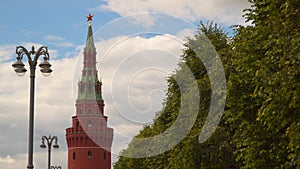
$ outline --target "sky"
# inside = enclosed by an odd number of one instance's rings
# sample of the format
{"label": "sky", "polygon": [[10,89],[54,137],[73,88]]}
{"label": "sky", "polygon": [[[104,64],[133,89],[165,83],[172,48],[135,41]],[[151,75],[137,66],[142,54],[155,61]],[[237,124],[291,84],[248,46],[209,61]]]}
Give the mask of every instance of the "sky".
{"label": "sky", "polygon": [[[29,71],[23,78],[16,75],[11,65],[16,61],[15,46],[24,46],[29,50],[32,46],[39,47],[45,45],[49,50],[53,73],[48,77],[43,77],[37,67],[36,72],[35,107],[34,152],[34,167],[40,169],[46,169],[47,163],[47,152],[39,147],[43,135],[58,135],[60,148],[52,151],[52,165],[62,166],[62,168],[67,168],[67,148],[65,138],[65,129],[71,126],[71,118],[75,113],[75,102],[77,95],[77,83],[81,76],[83,49],[86,40],[88,24],[85,17],[91,12],[94,16],[92,23],[97,54],[97,65],[99,76],[103,83],[102,90],[105,103],[105,113],[108,117],[110,127],[114,128],[114,137],[112,151],[112,161],[115,162],[121,150],[125,148],[132,138],[144,126],[151,123],[157,114],[163,107],[167,88],[166,79],[177,67],[187,37],[191,37],[195,32],[200,21],[213,20],[230,32],[230,25],[245,24],[242,15],[242,10],[251,6],[246,0],[140,0],[92,0],[88,1],[76,0],[54,0],[50,1],[36,0],[23,1],[19,0],[5,0],[0,3],[0,139],[0,169],[18,169],[27,166],[28,117],[29,103]],[[23,59],[28,70],[27,60]]]}

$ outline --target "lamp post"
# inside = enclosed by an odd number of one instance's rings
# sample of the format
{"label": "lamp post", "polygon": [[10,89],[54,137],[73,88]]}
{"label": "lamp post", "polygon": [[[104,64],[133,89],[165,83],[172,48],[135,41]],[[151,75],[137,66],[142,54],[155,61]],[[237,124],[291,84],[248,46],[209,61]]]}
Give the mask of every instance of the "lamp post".
{"label": "lamp post", "polygon": [[51,169],[61,169],[61,166],[51,166]]}
{"label": "lamp post", "polygon": [[[22,61],[24,55],[26,55],[27,56],[30,70],[30,94],[29,115],[29,133],[28,154],[28,163],[27,168],[29,169],[33,169],[33,144],[34,122],[34,100],[35,80],[35,71],[37,63],[39,56],[43,55],[44,57],[43,56],[44,61],[38,65],[41,67],[41,71],[44,76],[49,76],[52,71],[50,67],[51,67],[51,65],[48,61],[50,58],[47,47],[44,46],[40,47],[36,52],[33,45],[30,52],[25,48],[22,46],[18,46],[17,48],[16,46],[17,61],[13,64],[12,65],[15,70],[15,71],[19,76],[23,76],[26,72],[27,70],[23,67],[25,67],[24,63]],[[33,58],[30,56],[34,56]]]}
{"label": "lamp post", "polygon": [[[58,140],[57,136],[50,137],[52,136],[50,134],[48,138],[46,136],[42,136],[42,144],[40,146],[41,148],[45,148],[48,147],[48,169],[50,169],[51,157],[51,148],[53,140],[55,140],[55,145],[54,143],[53,148],[58,149],[59,147],[58,143],[57,145],[57,140]],[[47,147],[46,144],[44,142],[45,139],[47,143]]]}

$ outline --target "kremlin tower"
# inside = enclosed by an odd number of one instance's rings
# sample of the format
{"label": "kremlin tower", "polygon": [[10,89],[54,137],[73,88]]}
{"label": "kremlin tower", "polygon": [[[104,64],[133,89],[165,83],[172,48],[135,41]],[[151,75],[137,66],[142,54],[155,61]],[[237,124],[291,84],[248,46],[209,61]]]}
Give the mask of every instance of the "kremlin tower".
{"label": "kremlin tower", "polygon": [[78,96],[76,102],[76,115],[72,117],[72,127],[66,129],[66,139],[68,147],[68,169],[111,169],[111,149],[113,137],[113,129],[107,126],[108,117],[104,115],[104,101],[102,95],[102,82],[98,78],[96,66],[96,49],[94,43],[92,28],[92,16],[90,13],[87,17],[88,21],[88,31],[86,43],[83,54],[84,56],[83,65],[84,65],[80,82],[78,84]]}

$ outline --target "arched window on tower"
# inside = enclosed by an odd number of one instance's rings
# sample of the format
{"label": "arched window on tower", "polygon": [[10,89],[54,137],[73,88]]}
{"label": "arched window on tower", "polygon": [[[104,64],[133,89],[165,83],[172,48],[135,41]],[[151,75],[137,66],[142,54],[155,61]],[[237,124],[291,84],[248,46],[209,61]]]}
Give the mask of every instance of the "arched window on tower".
{"label": "arched window on tower", "polygon": [[106,158],[106,153],[105,150],[103,155],[104,161]]}
{"label": "arched window on tower", "polygon": [[92,159],[92,152],[90,151],[88,151],[88,159]]}
{"label": "arched window on tower", "polygon": [[92,121],[90,120],[88,120],[88,128],[91,128],[92,126]]}
{"label": "arched window on tower", "polygon": [[73,152],[73,160],[77,159],[76,158],[76,152]]}

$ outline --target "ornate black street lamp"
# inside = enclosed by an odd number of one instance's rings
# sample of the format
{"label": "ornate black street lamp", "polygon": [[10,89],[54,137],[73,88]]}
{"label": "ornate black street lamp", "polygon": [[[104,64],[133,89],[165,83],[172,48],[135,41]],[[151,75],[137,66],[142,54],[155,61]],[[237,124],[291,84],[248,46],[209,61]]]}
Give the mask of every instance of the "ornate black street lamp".
{"label": "ornate black street lamp", "polygon": [[[45,148],[48,147],[48,169],[50,169],[51,157],[51,148],[53,140],[55,140],[55,145],[54,143],[53,148],[58,149],[59,147],[59,145],[57,143],[58,139],[57,136],[50,137],[52,136],[50,134],[48,138],[46,136],[42,136],[42,144],[40,146],[41,148]],[[46,139],[47,145],[46,147],[46,144],[44,142]]]}
{"label": "ornate black street lamp", "polygon": [[61,166],[51,166],[51,169],[61,169]]}
{"label": "ornate black street lamp", "polygon": [[[34,100],[35,80],[35,71],[37,63],[39,56],[43,55],[43,62],[39,64],[40,65],[42,74],[46,76],[49,76],[52,71],[50,67],[51,67],[51,65],[48,61],[50,58],[47,47],[44,46],[40,47],[36,52],[33,45],[31,51],[29,51],[25,48],[21,46],[17,46],[19,47],[16,47],[17,61],[13,64],[12,65],[15,70],[15,71],[19,76],[23,76],[26,72],[25,66],[23,62],[22,61],[24,55],[26,55],[28,60],[30,71],[30,95],[29,116],[29,133],[28,154],[28,163],[27,168],[29,169],[33,169],[33,145],[34,123]],[[32,59],[31,55],[35,56]]]}

